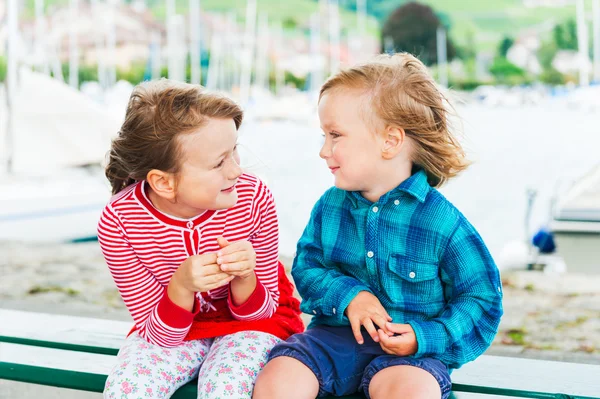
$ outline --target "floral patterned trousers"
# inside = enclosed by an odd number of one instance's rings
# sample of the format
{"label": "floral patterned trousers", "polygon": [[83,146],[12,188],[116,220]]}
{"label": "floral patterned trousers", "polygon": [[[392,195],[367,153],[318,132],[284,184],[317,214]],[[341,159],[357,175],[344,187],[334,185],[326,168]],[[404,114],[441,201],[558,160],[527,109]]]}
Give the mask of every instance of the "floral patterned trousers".
{"label": "floral patterned trousers", "polygon": [[223,398],[251,398],[254,384],[257,376],[264,366],[271,349],[282,340],[270,334],[253,331],[245,331],[215,338],[186,341],[174,348],[165,348],[151,344],[135,333],[129,336],[120,350],[117,357],[118,364],[114,367],[108,377],[104,392],[104,398],[116,399],[151,398],[170,398],[177,389],[197,376],[198,380],[198,398],[218,399]]}

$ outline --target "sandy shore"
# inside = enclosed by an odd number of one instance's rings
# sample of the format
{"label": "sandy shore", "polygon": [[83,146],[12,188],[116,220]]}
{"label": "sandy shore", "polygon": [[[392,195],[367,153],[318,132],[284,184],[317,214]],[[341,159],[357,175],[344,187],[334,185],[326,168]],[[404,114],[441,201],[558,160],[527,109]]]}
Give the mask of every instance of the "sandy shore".
{"label": "sandy shore", "polygon": [[[502,320],[500,331],[488,354],[600,364],[600,276],[556,275],[523,271],[503,274],[505,315]],[[63,245],[29,245],[13,243],[0,243],[0,268],[2,275],[0,282],[0,307],[50,313],[65,314],[121,320],[131,319],[120,298],[105,264],[97,242],[79,244]],[[99,394],[72,392],[53,388],[28,385],[0,380],[0,398],[100,398]],[[289,259],[281,259],[287,265],[291,264]],[[473,396],[461,395],[461,399]]]}

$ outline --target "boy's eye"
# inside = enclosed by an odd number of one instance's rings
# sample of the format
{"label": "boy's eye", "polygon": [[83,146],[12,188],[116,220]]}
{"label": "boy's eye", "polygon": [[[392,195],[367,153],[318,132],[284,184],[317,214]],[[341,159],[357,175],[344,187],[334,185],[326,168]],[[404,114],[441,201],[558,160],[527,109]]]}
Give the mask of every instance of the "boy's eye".
{"label": "boy's eye", "polygon": [[220,163],[216,165],[215,168],[219,168],[223,166],[224,162],[224,160],[221,160],[221,162],[218,162]]}
{"label": "boy's eye", "polygon": [[336,138],[340,137],[340,134],[336,132],[331,132],[329,133],[332,138]]}

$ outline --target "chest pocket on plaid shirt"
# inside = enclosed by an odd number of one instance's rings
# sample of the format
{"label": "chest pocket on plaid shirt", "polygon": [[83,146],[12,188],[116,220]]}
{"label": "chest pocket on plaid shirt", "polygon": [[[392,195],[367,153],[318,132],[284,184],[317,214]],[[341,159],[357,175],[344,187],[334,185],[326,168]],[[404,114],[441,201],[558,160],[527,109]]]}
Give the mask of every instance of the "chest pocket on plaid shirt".
{"label": "chest pocket on plaid shirt", "polygon": [[444,301],[443,290],[441,279],[439,275],[439,266],[437,262],[423,260],[419,260],[399,254],[391,254],[388,261],[388,268],[389,272],[386,276],[382,276],[383,284],[386,293],[391,300],[401,302],[403,302],[409,309],[412,305]]}

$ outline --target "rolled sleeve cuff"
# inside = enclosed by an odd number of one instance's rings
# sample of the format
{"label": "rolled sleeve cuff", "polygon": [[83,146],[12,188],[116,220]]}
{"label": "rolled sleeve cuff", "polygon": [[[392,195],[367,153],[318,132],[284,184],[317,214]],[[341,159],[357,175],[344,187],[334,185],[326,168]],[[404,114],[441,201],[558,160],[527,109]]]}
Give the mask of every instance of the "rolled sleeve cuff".
{"label": "rolled sleeve cuff", "polygon": [[198,298],[194,294],[194,303],[191,312],[175,304],[169,297],[166,288],[163,297],[157,305],[157,313],[161,321],[172,328],[180,329],[189,327],[191,325],[194,318],[199,312],[200,306]]}
{"label": "rolled sleeve cuff", "polygon": [[348,320],[344,313],[351,301],[356,297],[359,292],[363,291],[372,292],[368,287],[359,281],[351,277],[339,277],[330,285],[323,301],[322,311],[324,315],[335,317],[338,323],[345,324]]}
{"label": "rolled sleeve cuff", "polygon": [[231,312],[234,317],[243,317],[252,315],[258,311],[263,308],[267,298],[267,291],[263,284],[257,279],[257,283],[255,289],[247,300],[241,305],[237,306],[233,303],[233,299],[232,295],[231,288],[229,288],[228,300],[228,304]]}
{"label": "rolled sleeve cuff", "polygon": [[414,321],[408,321],[408,323],[414,330],[418,346],[418,351],[412,356],[416,358],[438,356],[444,353],[447,347],[447,333],[444,327],[439,323],[431,321]]}

